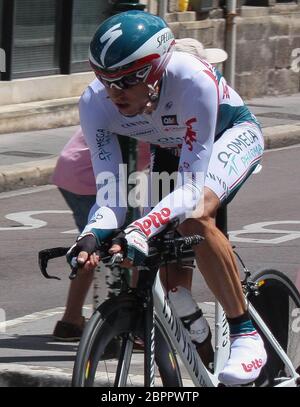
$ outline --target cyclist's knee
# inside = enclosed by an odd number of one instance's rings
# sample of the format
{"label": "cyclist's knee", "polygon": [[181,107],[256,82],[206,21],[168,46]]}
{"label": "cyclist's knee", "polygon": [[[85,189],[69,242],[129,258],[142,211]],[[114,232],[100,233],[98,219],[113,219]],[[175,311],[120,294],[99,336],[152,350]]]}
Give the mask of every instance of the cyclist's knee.
{"label": "cyclist's knee", "polygon": [[196,218],[192,219],[192,218],[186,220],[180,225],[178,229],[181,234],[185,236],[195,234],[199,234],[205,236],[209,231],[215,227],[215,223],[213,218],[209,217],[205,217],[203,216],[200,218]]}
{"label": "cyclist's knee", "polygon": [[210,231],[215,228],[215,220],[218,209],[220,205],[220,200],[213,191],[206,187],[205,186],[204,197],[204,201],[203,210],[201,216],[193,218],[186,219],[178,228],[180,233],[184,235],[196,234],[200,234],[205,235]]}

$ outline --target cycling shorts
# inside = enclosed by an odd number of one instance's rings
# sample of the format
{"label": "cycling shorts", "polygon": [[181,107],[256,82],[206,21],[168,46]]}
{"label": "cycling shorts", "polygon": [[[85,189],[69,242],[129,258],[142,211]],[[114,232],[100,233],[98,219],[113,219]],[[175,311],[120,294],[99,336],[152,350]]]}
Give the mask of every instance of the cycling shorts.
{"label": "cycling shorts", "polygon": [[[205,186],[214,192],[220,200],[222,205],[229,203],[233,198],[243,184],[255,169],[261,160],[264,149],[264,140],[260,128],[253,123],[245,122],[228,129],[215,141],[206,176]],[[170,174],[178,170],[178,165],[179,159],[178,155],[171,150],[163,149],[159,147],[155,147],[154,152],[152,172],[161,172],[165,171]],[[161,193],[160,199],[164,198]]]}

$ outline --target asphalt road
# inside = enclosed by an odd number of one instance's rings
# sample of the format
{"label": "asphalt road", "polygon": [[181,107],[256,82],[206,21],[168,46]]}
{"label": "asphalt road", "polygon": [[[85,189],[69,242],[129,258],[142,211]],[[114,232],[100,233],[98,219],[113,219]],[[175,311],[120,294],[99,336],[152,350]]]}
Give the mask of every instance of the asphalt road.
{"label": "asphalt road", "polygon": [[[64,233],[74,229],[73,218],[59,192],[51,186],[37,188],[0,194],[0,308],[5,310],[7,320],[55,307],[64,306],[69,285],[68,270],[62,258],[54,262],[49,271],[62,277],[62,281],[44,279],[39,272],[37,261],[37,254],[39,250],[49,247],[71,245],[75,236],[75,233]],[[294,280],[300,268],[300,188],[299,184],[300,164],[299,158],[300,145],[285,149],[269,151],[265,154],[262,173],[251,177],[240,191],[229,207],[229,231],[235,231],[233,239],[238,251],[250,269],[275,268],[282,270]],[[198,301],[212,301],[213,297],[208,291],[201,277],[197,274],[194,279],[194,295]],[[92,303],[91,295],[87,298],[87,303]],[[245,232],[243,227],[253,228]],[[9,213],[11,218],[5,218]]]}

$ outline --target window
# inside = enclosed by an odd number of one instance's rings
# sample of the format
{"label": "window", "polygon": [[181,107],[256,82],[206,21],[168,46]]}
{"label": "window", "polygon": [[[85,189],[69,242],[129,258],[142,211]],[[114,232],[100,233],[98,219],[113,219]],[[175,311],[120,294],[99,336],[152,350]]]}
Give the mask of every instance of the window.
{"label": "window", "polygon": [[1,73],[6,71],[6,54],[4,48],[4,44],[2,44],[2,29],[3,25],[2,21],[3,15],[3,2],[4,1],[0,0],[0,80],[2,80],[2,75]]}
{"label": "window", "polygon": [[1,48],[2,40],[2,29],[3,25],[2,21],[3,17],[3,0],[0,0],[0,46]]}
{"label": "window", "polygon": [[14,36],[12,56],[12,69],[13,77],[17,77],[28,76],[28,72],[39,74],[59,73],[59,61],[56,43],[57,43],[56,26],[57,0],[16,0],[15,7],[15,19]]}
{"label": "window", "polygon": [[99,24],[111,14],[112,5],[111,0],[0,0],[0,46],[6,50],[6,73],[0,73],[0,80],[8,80],[19,78],[55,74],[67,74],[91,70],[88,61],[88,47],[91,39]]}
{"label": "window", "polygon": [[90,69],[87,62],[88,58],[88,50],[90,41],[98,26],[108,15],[108,8],[109,6],[108,1],[90,0],[74,0],[73,17],[72,54],[71,52],[72,68],[72,72],[85,69],[86,70]]}

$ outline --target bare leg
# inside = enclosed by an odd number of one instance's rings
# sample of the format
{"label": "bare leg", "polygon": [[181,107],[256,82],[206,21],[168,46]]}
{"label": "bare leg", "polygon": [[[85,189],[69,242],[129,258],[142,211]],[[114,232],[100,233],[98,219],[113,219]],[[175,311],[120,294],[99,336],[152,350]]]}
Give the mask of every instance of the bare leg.
{"label": "bare leg", "polygon": [[[83,270],[79,270],[76,278],[70,283],[65,312],[62,320],[76,325],[82,327],[83,322],[82,313],[82,308],[93,279],[93,272],[86,272]],[[90,210],[96,199],[96,195],[82,195],[71,192],[61,188],[59,188],[60,191],[67,204],[73,212],[73,216],[77,227],[79,231],[83,230],[88,220],[88,215]]]}
{"label": "bare leg", "polygon": [[63,321],[72,323],[81,327],[83,323],[82,310],[86,296],[93,280],[93,272],[87,272],[83,270],[79,270],[77,276],[71,283],[69,289],[65,312],[62,319]]}
{"label": "bare leg", "polygon": [[177,286],[180,286],[186,288],[191,291],[193,272],[192,270],[183,268],[175,264],[173,264],[166,267],[160,267],[160,278],[162,283],[164,287],[167,292]]}
{"label": "bare leg", "polygon": [[205,238],[204,244],[195,248],[196,259],[198,266],[205,279],[208,286],[222,305],[228,317],[233,318],[243,314],[247,308],[244,300],[240,281],[236,264],[234,260],[231,248],[229,243],[222,233],[215,227],[206,229]]}
{"label": "bare leg", "polygon": [[199,233],[206,239],[201,244],[195,247],[195,255],[198,266],[208,286],[223,307],[228,317],[233,318],[240,316],[245,312],[246,306],[243,295],[238,269],[233,251],[229,242],[223,234],[218,229],[215,225],[215,218],[217,209],[219,205],[219,200],[215,194],[209,189],[205,187],[205,205],[204,216],[200,219],[188,219],[178,228],[184,235]]}
{"label": "bare leg", "polygon": [[[267,356],[262,339],[255,329],[247,313],[247,307],[243,294],[237,265],[233,251],[230,244],[221,231],[219,231],[215,224],[216,213],[219,206],[219,198],[209,189],[205,187],[204,200],[204,213],[201,218],[195,219],[189,219],[182,223],[179,229],[184,235],[199,233],[206,239],[194,248],[196,260],[199,268],[206,281],[208,286],[224,309],[229,323],[231,338],[230,356],[223,369],[218,375],[219,380],[225,384],[243,384],[248,383],[254,380],[258,377],[261,367],[266,363]],[[246,371],[243,366],[252,366],[255,360],[259,360],[260,366],[255,365],[250,369]]]}

